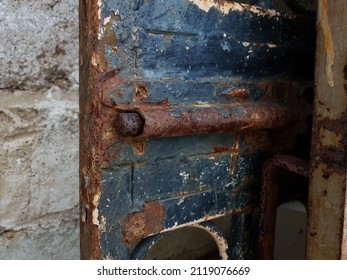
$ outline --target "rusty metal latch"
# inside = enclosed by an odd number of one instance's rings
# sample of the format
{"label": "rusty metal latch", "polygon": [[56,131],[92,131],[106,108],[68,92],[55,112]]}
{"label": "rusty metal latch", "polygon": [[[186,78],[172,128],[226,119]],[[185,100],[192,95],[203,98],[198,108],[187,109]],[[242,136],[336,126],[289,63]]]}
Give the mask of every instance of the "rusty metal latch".
{"label": "rusty metal latch", "polygon": [[294,108],[285,104],[251,104],[239,104],[197,105],[188,107],[152,108],[149,106],[142,108],[136,108],[131,111],[119,112],[116,118],[116,126],[118,133],[124,136],[138,136],[144,138],[155,138],[199,134],[226,132],[231,131],[252,130],[259,129],[282,128],[295,124],[298,119],[299,114]]}

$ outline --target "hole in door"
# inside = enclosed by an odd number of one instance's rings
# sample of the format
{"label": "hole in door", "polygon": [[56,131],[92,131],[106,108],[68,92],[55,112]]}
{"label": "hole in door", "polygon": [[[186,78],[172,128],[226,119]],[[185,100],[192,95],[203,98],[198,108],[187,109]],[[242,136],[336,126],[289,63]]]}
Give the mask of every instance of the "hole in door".
{"label": "hole in door", "polygon": [[181,228],[172,231],[151,236],[138,243],[132,253],[132,259],[161,260],[184,260],[195,259],[199,260],[228,259],[230,255],[230,249],[227,241],[230,234],[230,217],[227,216],[214,220],[214,223],[208,222],[199,223]]}

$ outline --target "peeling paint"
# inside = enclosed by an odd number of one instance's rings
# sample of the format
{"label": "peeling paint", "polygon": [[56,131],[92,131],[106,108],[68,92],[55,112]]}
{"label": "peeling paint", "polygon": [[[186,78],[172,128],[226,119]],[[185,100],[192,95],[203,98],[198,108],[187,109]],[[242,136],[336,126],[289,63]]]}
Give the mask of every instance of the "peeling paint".
{"label": "peeling paint", "polygon": [[99,224],[99,213],[98,208],[97,208],[99,203],[100,197],[100,195],[96,194],[93,199],[92,203],[95,208],[92,212],[92,220],[93,224],[99,226],[100,222]]}
{"label": "peeling paint", "polygon": [[323,127],[321,127],[319,133],[321,141],[321,144],[328,147],[340,147],[340,145],[342,145],[343,136],[335,131],[331,131]]}
{"label": "peeling paint", "polygon": [[[81,96],[87,96],[81,103],[81,118],[82,144],[81,159],[87,167],[87,175],[90,181],[88,190],[82,190],[82,198],[89,208],[87,222],[82,231],[86,256],[97,258],[129,258],[129,251],[141,240],[161,233],[241,211],[245,207],[251,208],[255,205],[246,205],[251,189],[249,182],[244,180],[251,171],[261,167],[249,167],[251,160],[262,161],[262,154],[255,148],[246,150],[250,145],[244,143],[243,136],[252,131],[266,131],[290,126],[298,121],[299,114],[286,102],[280,102],[275,98],[260,99],[269,93],[256,85],[252,75],[258,71],[255,66],[244,67],[245,56],[250,52],[248,66],[254,59],[263,58],[272,47],[273,56],[282,55],[289,47],[292,56],[302,53],[293,48],[292,39],[284,41],[276,35],[292,28],[282,28],[285,22],[291,25],[281,14],[279,26],[275,30],[271,28],[279,19],[270,17],[279,15],[273,11],[228,1],[198,1],[164,2],[153,10],[153,2],[140,0],[130,4],[119,0],[93,2],[93,12],[85,21],[93,21],[94,29],[80,30],[86,33],[83,58],[87,65],[82,69]],[[183,11],[187,9],[199,17],[203,14],[195,5],[204,7],[216,20],[216,26],[206,29],[203,24],[192,24],[195,15],[191,14],[189,20],[185,20]],[[287,67],[278,67],[273,71],[272,63],[262,69],[265,75],[287,72]],[[244,33],[243,26],[253,26],[259,24],[271,39],[258,37],[258,27]],[[221,238],[215,238],[218,247],[227,249]],[[129,130],[129,134],[124,130],[132,124],[139,130]],[[265,151],[271,151],[273,147],[262,144]],[[200,55],[201,51],[210,50],[208,55]],[[250,72],[251,81],[244,82]],[[149,14],[154,16],[150,21],[146,20]],[[127,118],[128,113],[138,117]],[[163,15],[168,10],[171,17]],[[192,151],[187,152],[187,147],[192,146]],[[249,247],[241,242],[239,246]]]}
{"label": "peeling paint", "polygon": [[189,178],[191,176],[187,173],[183,171],[178,174],[183,178],[183,180],[184,184]]}
{"label": "peeling paint", "polygon": [[240,211],[229,211],[229,212],[221,214],[217,214],[203,217],[204,218],[194,220],[190,222],[180,224],[177,222],[175,222],[174,226],[163,229],[159,232],[163,233],[172,231],[178,229],[183,228],[189,226],[193,226],[199,223],[201,223],[207,221],[208,221],[222,217],[229,214],[237,213]]}
{"label": "peeling paint", "polygon": [[97,193],[96,196],[95,194],[92,202],[95,207],[97,207],[99,203],[100,197],[99,193],[98,195]]}
{"label": "peeling paint", "polygon": [[99,226],[99,222],[98,217],[99,212],[97,208],[95,208],[92,212],[92,223],[95,225]]}
{"label": "peeling paint", "polygon": [[215,8],[217,9],[222,13],[226,15],[231,11],[237,11],[242,12],[247,10],[259,16],[266,16],[273,17],[282,15],[277,11],[272,9],[265,9],[255,6],[240,3],[234,2],[225,1],[205,0],[187,0],[190,2],[196,5],[202,10],[206,12],[206,13],[210,11],[211,8]]}
{"label": "peeling paint", "polygon": [[207,232],[208,232],[215,242],[218,248],[220,256],[222,260],[226,260],[229,259],[228,252],[228,244],[225,238],[218,233],[214,228],[210,227],[206,224],[198,224],[200,223],[192,225],[192,227],[193,227],[201,229]]}
{"label": "peeling paint", "polygon": [[100,21],[101,17],[101,14],[102,0],[97,0],[98,12],[98,18]]}

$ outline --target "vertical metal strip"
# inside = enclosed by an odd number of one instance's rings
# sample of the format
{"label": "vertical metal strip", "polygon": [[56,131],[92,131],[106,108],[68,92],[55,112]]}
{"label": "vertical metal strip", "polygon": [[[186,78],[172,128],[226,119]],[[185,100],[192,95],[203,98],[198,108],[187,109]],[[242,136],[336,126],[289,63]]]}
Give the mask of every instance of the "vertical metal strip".
{"label": "vertical metal strip", "polygon": [[80,195],[81,215],[83,212],[83,217],[80,221],[80,233],[81,259],[100,259],[100,238],[98,214],[98,206],[100,195],[101,182],[100,161],[100,148],[101,144],[99,139],[100,131],[100,121],[101,113],[99,97],[97,86],[98,76],[98,70],[93,66],[92,58],[97,49],[97,39],[99,19],[98,13],[99,9],[97,1],[80,0],[79,5],[79,18],[80,54],[79,58],[80,70],[79,82],[80,88],[80,100],[79,104],[80,108]]}
{"label": "vertical metal strip", "polygon": [[338,259],[347,257],[345,245],[341,250],[341,244],[346,243],[346,229],[345,204],[346,186],[347,122],[347,89],[346,85],[347,41],[347,2],[343,0],[320,0],[318,7],[317,32],[317,42],[315,76],[316,93],[314,107],[310,175],[310,188],[308,206],[308,223],[306,257],[310,259]]}

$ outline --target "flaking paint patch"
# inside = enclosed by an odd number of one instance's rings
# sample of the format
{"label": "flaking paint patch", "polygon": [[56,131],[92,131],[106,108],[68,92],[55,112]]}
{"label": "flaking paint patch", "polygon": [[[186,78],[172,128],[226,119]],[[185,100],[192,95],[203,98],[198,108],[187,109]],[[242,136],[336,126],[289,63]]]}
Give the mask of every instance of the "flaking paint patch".
{"label": "flaking paint patch", "polygon": [[98,214],[99,214],[98,210],[99,209],[95,208],[92,213],[92,223],[95,225],[99,226]]}
{"label": "flaking paint patch", "polygon": [[193,226],[196,224],[203,222],[208,221],[222,217],[229,214],[238,213],[238,211],[231,211],[221,214],[217,214],[209,216],[206,216],[202,218],[191,221],[191,222],[180,224],[177,222],[176,221],[172,227],[170,227],[166,228],[162,230],[161,229],[161,233],[169,232],[178,229],[183,228],[189,226]]}
{"label": "flaking paint patch", "polygon": [[92,213],[92,220],[93,224],[99,226],[100,224],[98,217],[99,212],[97,207],[98,207],[99,202],[100,198],[100,196],[101,195],[98,194],[94,195],[92,203],[93,204],[95,208]]}
{"label": "flaking paint patch", "polygon": [[180,197],[180,199],[177,203],[178,206],[184,203],[185,199],[183,196],[181,199]]}
{"label": "flaking paint patch", "polygon": [[324,128],[325,127],[321,127],[319,134],[321,141],[322,145],[329,147],[340,147],[343,139],[342,135]]}
{"label": "flaking paint patch", "polygon": [[101,15],[101,11],[102,1],[100,0],[97,1],[98,9],[98,17],[100,23]]}
{"label": "flaking paint patch", "polygon": [[237,11],[242,12],[247,10],[259,16],[279,17],[281,14],[275,10],[271,9],[263,9],[256,6],[248,5],[235,2],[220,1],[220,2],[213,0],[190,0],[188,1],[199,7],[199,8],[207,13],[211,8],[215,8],[219,10],[222,14],[227,15],[231,11]]}
{"label": "flaking paint patch", "polygon": [[190,175],[187,173],[183,171],[178,174],[183,178],[183,183],[187,183],[185,182],[189,179]]}
{"label": "flaking paint patch", "polygon": [[111,16],[107,16],[109,17],[104,18],[103,24],[104,26],[110,22],[111,18]]}
{"label": "flaking paint patch", "polygon": [[252,48],[257,47],[257,48],[261,47],[276,48],[280,47],[276,44],[272,43],[258,43],[257,41],[257,43],[245,41],[236,41],[241,44],[246,48],[248,48],[251,50],[248,52],[253,52]]}

